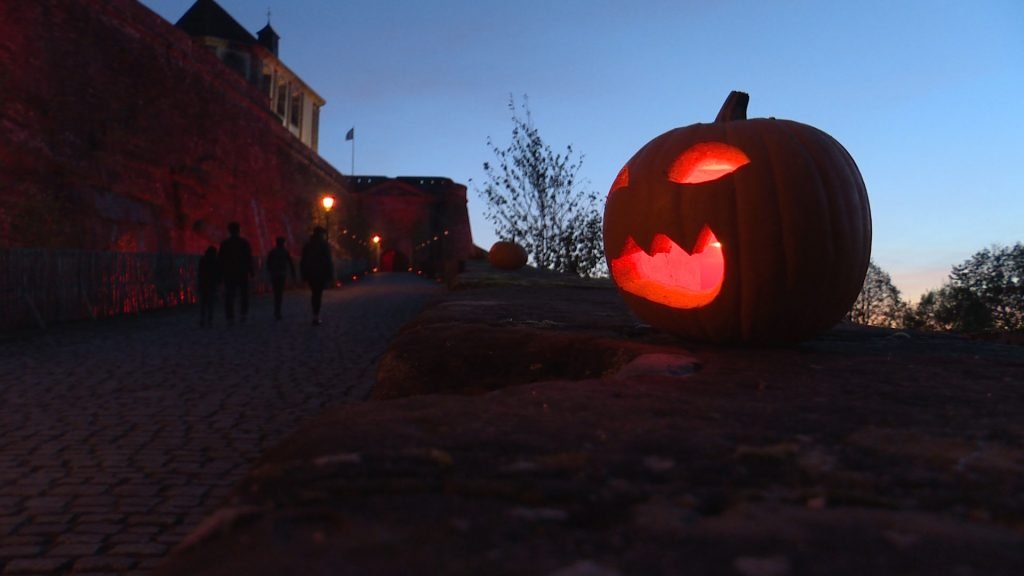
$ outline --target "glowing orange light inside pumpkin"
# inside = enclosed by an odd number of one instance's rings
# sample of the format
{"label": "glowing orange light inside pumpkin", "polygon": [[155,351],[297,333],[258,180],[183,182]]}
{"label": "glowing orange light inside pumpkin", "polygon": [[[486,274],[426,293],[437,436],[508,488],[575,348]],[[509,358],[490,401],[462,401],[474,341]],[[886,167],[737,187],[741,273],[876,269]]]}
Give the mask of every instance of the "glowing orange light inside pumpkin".
{"label": "glowing orange light inside pumpkin", "polygon": [[731,173],[750,162],[746,154],[736,147],[717,142],[705,142],[694,145],[681,154],[673,163],[669,170],[668,179],[673,182],[681,184],[694,184],[713,181]]}
{"label": "glowing orange light inside pumpkin", "polygon": [[648,252],[639,247],[632,237],[627,237],[626,243],[620,256],[611,261],[612,274],[621,289],[656,303],[678,308],[695,308],[703,306],[713,301],[720,291],[724,277],[725,265],[721,244],[709,227],[705,225],[698,237],[691,255],[663,233],[655,235]]}
{"label": "glowing orange light inside pumpkin", "polygon": [[624,188],[629,186],[629,171],[628,166],[624,166],[620,171],[613,182],[610,190],[609,194],[619,189]]}

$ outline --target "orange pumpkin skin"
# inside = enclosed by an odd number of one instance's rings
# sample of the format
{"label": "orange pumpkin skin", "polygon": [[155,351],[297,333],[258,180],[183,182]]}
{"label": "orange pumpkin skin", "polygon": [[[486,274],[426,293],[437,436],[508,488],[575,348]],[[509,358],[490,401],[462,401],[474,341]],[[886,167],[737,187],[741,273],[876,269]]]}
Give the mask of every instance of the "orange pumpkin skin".
{"label": "orange pumpkin skin", "polygon": [[522,268],[526,264],[528,256],[524,248],[516,243],[509,241],[499,241],[493,244],[488,254],[488,260],[491,266],[498,269],[509,270],[516,270]]}
{"label": "orange pumpkin skin", "polygon": [[612,276],[628,306],[638,317],[660,329],[689,338],[717,342],[787,342],[809,338],[841,321],[861,290],[868,265],[871,246],[870,208],[863,179],[851,156],[833,137],[813,127],[788,120],[746,119],[747,94],[733,92],[714,123],[677,128],[655,138],[633,156],[618,175],[606,201],[604,217],[604,248]]}

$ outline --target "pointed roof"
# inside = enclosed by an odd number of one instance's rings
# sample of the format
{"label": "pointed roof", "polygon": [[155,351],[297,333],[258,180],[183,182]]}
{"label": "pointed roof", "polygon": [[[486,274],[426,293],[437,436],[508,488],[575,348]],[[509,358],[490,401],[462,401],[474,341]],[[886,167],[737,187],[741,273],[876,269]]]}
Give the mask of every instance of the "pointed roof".
{"label": "pointed roof", "polygon": [[179,20],[175,25],[192,36],[197,37],[210,36],[243,43],[251,44],[256,42],[256,38],[232,17],[229,13],[213,0],[197,0]]}
{"label": "pointed roof", "polygon": [[270,36],[274,38],[281,38],[272,27],[269,21],[264,28],[258,31],[257,35],[260,37],[266,36]]}
{"label": "pointed roof", "polygon": [[259,44],[263,46],[275,56],[278,56],[278,46],[280,37],[273,28],[272,29],[268,18],[268,22],[265,27],[258,31],[257,36]]}

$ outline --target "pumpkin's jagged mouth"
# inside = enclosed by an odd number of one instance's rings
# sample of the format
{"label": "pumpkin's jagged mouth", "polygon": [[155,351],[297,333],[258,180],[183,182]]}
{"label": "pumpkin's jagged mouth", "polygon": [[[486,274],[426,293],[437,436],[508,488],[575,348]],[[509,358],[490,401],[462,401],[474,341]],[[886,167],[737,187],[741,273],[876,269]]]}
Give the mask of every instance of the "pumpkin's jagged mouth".
{"label": "pumpkin's jagged mouth", "polygon": [[709,227],[705,225],[699,235],[691,253],[682,248],[665,234],[655,234],[648,251],[640,248],[631,236],[627,237],[625,245],[619,257],[611,260],[611,274],[621,289],[656,303],[678,308],[697,308],[710,303],[719,294],[724,278],[725,265],[721,244]]}

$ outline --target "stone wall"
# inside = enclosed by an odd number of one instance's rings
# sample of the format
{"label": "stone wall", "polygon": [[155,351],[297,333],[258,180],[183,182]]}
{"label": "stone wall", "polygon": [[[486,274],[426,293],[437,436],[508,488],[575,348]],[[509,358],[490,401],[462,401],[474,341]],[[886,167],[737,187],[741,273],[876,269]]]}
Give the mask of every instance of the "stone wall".
{"label": "stone wall", "polygon": [[344,207],[354,205],[341,174],[294,138],[271,115],[262,94],[226,68],[214,55],[156,14],[132,0],[21,0],[0,3],[0,244],[7,246],[72,248],[104,251],[197,253],[224,238],[227,222],[238,220],[257,253],[265,253],[280,234],[296,249],[318,216],[319,197],[328,192],[340,200],[330,219],[339,225],[354,215]]}
{"label": "stone wall", "polygon": [[416,270],[430,274],[441,273],[445,261],[457,262],[470,258],[472,241],[465,186],[445,177],[413,176],[392,178],[381,176],[353,176],[351,188],[359,198],[359,210],[361,222],[367,237],[379,235],[381,240],[373,259],[375,263],[380,255],[389,254]]}

